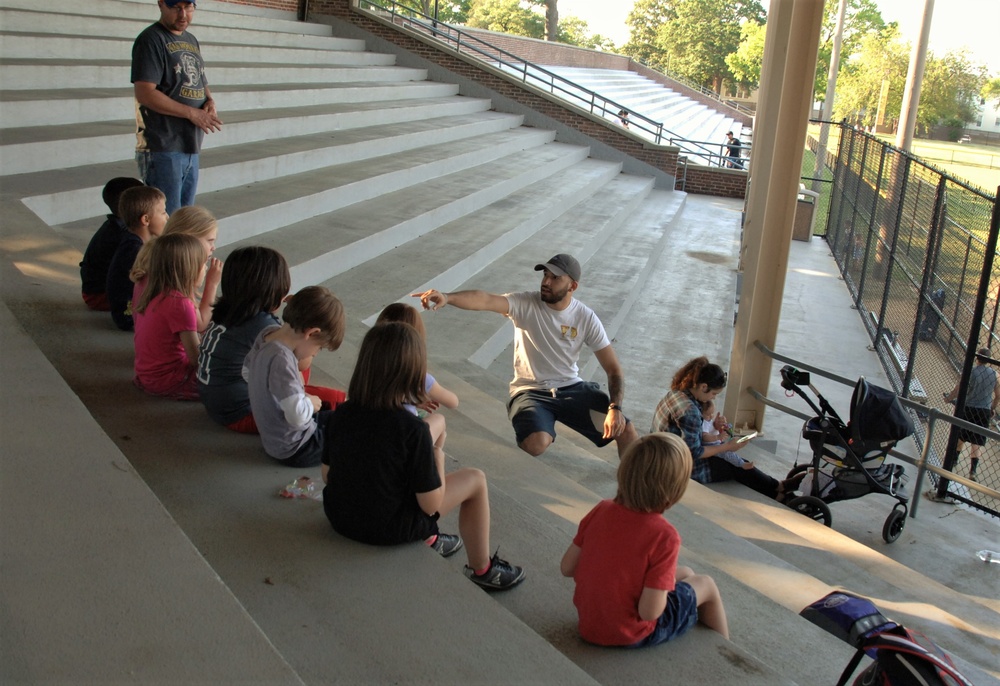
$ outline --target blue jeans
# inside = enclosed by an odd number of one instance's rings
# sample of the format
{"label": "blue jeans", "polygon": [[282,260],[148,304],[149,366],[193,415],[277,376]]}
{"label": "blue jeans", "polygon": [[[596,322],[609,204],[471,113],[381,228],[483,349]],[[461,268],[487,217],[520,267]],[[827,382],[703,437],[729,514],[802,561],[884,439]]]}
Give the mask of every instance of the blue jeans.
{"label": "blue jeans", "polygon": [[136,152],[136,159],[140,176],[146,185],[156,187],[166,195],[166,212],[172,214],[181,207],[194,204],[199,176],[199,155],[177,152]]}

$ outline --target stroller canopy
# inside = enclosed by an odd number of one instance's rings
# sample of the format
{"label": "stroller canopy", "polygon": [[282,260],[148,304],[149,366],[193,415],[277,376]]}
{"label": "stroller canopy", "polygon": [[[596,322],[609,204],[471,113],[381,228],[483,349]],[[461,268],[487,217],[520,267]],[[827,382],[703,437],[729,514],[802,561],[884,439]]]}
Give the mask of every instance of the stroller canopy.
{"label": "stroller canopy", "polygon": [[853,439],[865,441],[898,441],[912,434],[914,429],[911,419],[893,392],[871,384],[861,377],[856,384],[852,398],[849,428]]}

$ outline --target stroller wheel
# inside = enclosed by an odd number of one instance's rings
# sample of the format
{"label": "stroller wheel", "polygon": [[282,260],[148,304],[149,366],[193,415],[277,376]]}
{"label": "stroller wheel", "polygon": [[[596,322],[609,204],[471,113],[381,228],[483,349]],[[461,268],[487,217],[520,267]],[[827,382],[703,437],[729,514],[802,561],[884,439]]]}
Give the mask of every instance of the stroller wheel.
{"label": "stroller wheel", "polygon": [[828,527],[832,527],[832,515],[827,504],[819,498],[812,496],[798,496],[786,502],[786,505],[797,512],[823,524]]}
{"label": "stroller wheel", "polygon": [[894,508],[890,513],[886,519],[883,527],[882,534],[883,539],[888,543],[892,543],[898,539],[905,525],[905,512]]}
{"label": "stroller wheel", "polygon": [[788,473],[785,480],[790,479],[804,472],[808,469],[810,465],[808,463],[795,465]]}

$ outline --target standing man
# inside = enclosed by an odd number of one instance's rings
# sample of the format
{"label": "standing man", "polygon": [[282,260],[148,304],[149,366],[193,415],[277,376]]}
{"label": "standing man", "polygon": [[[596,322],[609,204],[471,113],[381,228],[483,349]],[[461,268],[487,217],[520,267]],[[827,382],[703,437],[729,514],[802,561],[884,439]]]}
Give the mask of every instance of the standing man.
{"label": "standing man", "polygon": [[[1000,383],[997,372],[986,364],[991,358],[990,348],[984,347],[978,350],[977,361],[970,374],[963,413],[960,418],[981,427],[988,428],[1000,402]],[[956,451],[960,454],[966,442],[970,443],[970,465],[969,480],[976,481],[976,473],[986,439],[985,435],[970,430],[960,429]],[[949,403],[955,401],[961,388],[957,384],[952,392],[944,394],[945,401]]]}
{"label": "standing man", "polygon": [[[592,309],[572,297],[581,277],[580,263],[570,255],[558,254],[545,263],[536,265],[534,270],[543,272],[540,290],[500,295],[479,291],[444,293],[434,290],[412,296],[419,297],[424,308],[434,310],[449,304],[460,309],[497,312],[511,319],[515,327],[514,377],[510,385],[508,412],[520,448],[533,456],[540,456],[555,439],[555,421],[560,421],[601,447],[616,440],[619,456],[629,444],[637,439],[637,432],[622,411],[624,388],[623,372],[603,326]],[[578,358],[584,343],[592,350],[607,375],[609,393],[605,394],[597,383],[583,381],[578,374]]]}
{"label": "standing man", "polygon": [[184,0],[158,0],[160,20],[140,33],[133,45],[131,75],[136,103],[137,133],[137,161],[140,175],[146,184],[158,188],[166,195],[166,211],[171,214],[180,207],[194,204],[199,172],[199,154],[204,134],[220,130],[222,125],[204,75],[204,64],[197,39],[187,31],[194,14],[196,2]]}
{"label": "standing man", "polygon": [[728,168],[744,169],[741,159],[741,154],[742,144],[740,140],[735,138],[732,131],[726,133],[727,143],[723,146],[727,149],[729,162],[727,164]]}

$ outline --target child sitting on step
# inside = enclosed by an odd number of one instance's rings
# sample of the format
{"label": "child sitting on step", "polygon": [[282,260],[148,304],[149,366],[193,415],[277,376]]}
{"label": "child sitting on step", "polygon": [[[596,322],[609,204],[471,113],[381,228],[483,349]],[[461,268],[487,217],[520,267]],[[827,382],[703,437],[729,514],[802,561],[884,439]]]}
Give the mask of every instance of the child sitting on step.
{"label": "child sitting on step", "polygon": [[[441,405],[450,409],[457,409],[459,402],[457,395],[444,387],[428,372],[425,381],[425,389],[428,399],[418,406],[405,404],[406,409],[419,416],[418,409],[424,411],[423,418],[430,428],[432,438],[435,448],[442,449],[446,438],[446,424],[444,416],[435,412]],[[376,321],[376,325],[393,321],[405,323],[414,327],[426,344],[426,332],[419,310],[404,303],[393,303],[383,309]]]}
{"label": "child sitting on step", "polygon": [[149,186],[137,186],[124,191],[119,202],[120,216],[127,229],[112,258],[108,268],[106,290],[112,320],[119,329],[130,332],[134,329],[133,306],[134,285],[129,275],[139,252],[145,243],[163,232],[168,218],[165,207],[165,196],[159,189]]}
{"label": "child sitting on step", "polygon": [[[186,206],[177,210],[168,220],[162,232],[163,235],[179,233],[195,237],[203,244],[208,256],[208,262],[200,295],[195,297],[197,316],[197,330],[200,334],[207,330],[221,277],[223,266],[221,261],[213,257],[217,235],[217,220],[206,208],[199,206]],[[129,276],[135,287],[133,298],[137,300],[141,295],[148,269],[148,254],[151,246],[145,245],[137,254]]]}
{"label": "child sitting on step", "polygon": [[[214,305],[210,324],[202,336],[199,352],[198,379],[200,397],[210,417],[227,428],[242,433],[259,434],[251,409],[248,386],[242,372],[246,357],[261,331],[266,328],[280,326],[281,322],[276,315],[289,291],[291,284],[289,268],[283,255],[273,249],[261,246],[247,246],[236,249],[228,256],[221,280],[222,295]],[[346,399],[345,392],[335,389],[308,385],[309,368],[302,372],[307,394],[318,396],[328,410]]]}
{"label": "child sitting on step", "polygon": [[[428,425],[404,407],[408,404],[419,405],[427,400],[425,343],[413,326],[398,322],[388,322],[372,327],[363,339],[348,390],[348,401],[337,408],[329,422],[323,455],[324,509],[334,529],[343,536],[372,545],[388,545],[424,541],[445,558],[466,546],[466,576],[486,590],[508,590],[526,578],[524,570],[490,554],[490,509],[486,478],[480,469],[464,468],[445,475],[444,452],[434,447]],[[438,519],[458,507],[460,536],[439,533]]]}
{"label": "child sitting on step", "polygon": [[[728,431],[729,427],[725,417],[717,412],[714,400],[707,400],[700,403],[702,412],[702,446],[720,445],[731,438],[732,434]],[[751,471],[755,466],[753,462],[746,460],[736,453],[731,451],[724,451],[715,455],[736,467]]]}
{"label": "child sitting on step", "polygon": [[110,211],[105,221],[90,240],[80,265],[83,299],[88,308],[95,311],[109,311],[110,307],[106,291],[108,270],[113,256],[128,230],[119,213],[119,203],[122,193],[127,189],[145,185],[138,179],[127,177],[117,177],[108,181],[102,192],[102,198]]}
{"label": "child sitting on step", "polygon": [[617,473],[618,489],[615,499],[602,501],[581,520],[578,531],[561,562],[562,575],[575,578],[574,603],[578,609],[580,637],[591,643],[608,646],[644,647],[666,642],[687,632],[698,620],[728,639],[728,624],[718,588],[711,577],[695,574],[690,568],[676,566],[682,538],[662,514],[680,500],[686,490],[692,468],[692,455],[683,440],[673,434],[653,433],[636,440],[623,453]]}
{"label": "child sitting on step", "polygon": [[268,455],[284,465],[299,468],[318,466],[322,459],[325,427],[332,414],[332,407],[324,409],[322,399],[306,390],[301,371],[309,368],[314,357],[323,349],[334,351],[340,347],[345,333],[346,319],[343,305],[335,295],[324,287],[310,285],[289,298],[283,312],[283,324],[264,328],[256,339],[243,364],[243,377],[247,381],[251,411],[264,448]]}
{"label": "child sitting on step", "polygon": [[151,394],[182,400],[193,400],[198,398],[195,370],[199,340],[193,297],[195,290],[203,275],[208,255],[202,243],[193,237],[182,234],[173,234],[155,239],[149,254],[149,272],[144,289],[134,305],[135,386]]}

